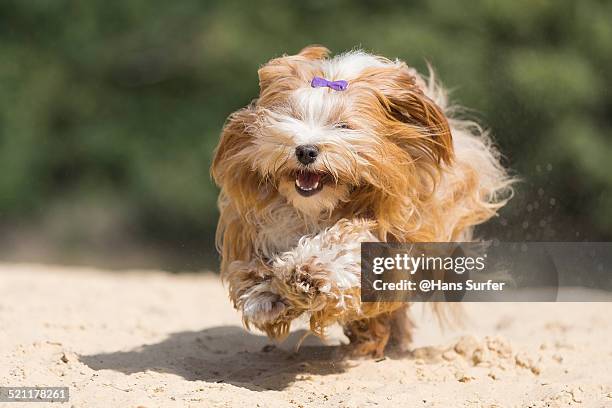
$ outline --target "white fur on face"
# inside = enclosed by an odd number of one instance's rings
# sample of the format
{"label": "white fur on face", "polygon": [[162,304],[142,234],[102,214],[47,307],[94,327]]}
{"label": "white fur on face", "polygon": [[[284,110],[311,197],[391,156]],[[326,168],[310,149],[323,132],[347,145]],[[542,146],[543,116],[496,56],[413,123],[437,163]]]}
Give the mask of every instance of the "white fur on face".
{"label": "white fur on face", "polygon": [[[337,123],[342,120],[338,115],[334,115],[345,102],[336,97],[329,98],[319,89],[300,89],[293,94],[290,102],[298,115],[272,113],[268,118],[268,123],[263,127],[259,141],[258,164],[260,171],[277,180],[278,191],[296,208],[307,215],[318,216],[323,212],[333,210],[339,202],[347,199],[350,186],[345,182],[349,178],[355,178],[357,164],[364,161],[360,158],[358,149],[360,142],[368,139],[368,135],[358,131],[337,128]],[[325,174],[325,183],[322,190],[313,196],[303,197],[295,189],[295,172],[306,169]],[[306,167],[297,160],[294,150],[301,145],[316,145],[319,149],[319,155],[315,162]]]}
{"label": "white fur on face", "polygon": [[[371,154],[376,151],[377,136],[366,126],[344,129],[340,126],[348,122],[359,123],[359,118],[354,117],[353,101],[347,93],[326,88],[313,88],[306,84],[291,93],[283,105],[262,109],[262,120],[257,129],[254,144],[249,150],[248,156],[254,158],[253,167],[266,177],[276,181],[278,191],[297,209],[306,215],[318,217],[325,212],[331,212],[339,203],[347,199],[351,187],[359,183],[361,171],[369,164],[362,153],[367,152]],[[362,52],[353,52],[318,62],[325,77],[330,80],[344,79],[350,81],[355,78],[366,68],[379,67],[393,63]],[[321,151],[316,161],[306,168],[310,171],[316,171],[327,175],[327,181],[320,192],[310,197],[304,197],[295,191],[295,172],[306,169],[295,157],[295,148],[301,145],[316,145]]]}

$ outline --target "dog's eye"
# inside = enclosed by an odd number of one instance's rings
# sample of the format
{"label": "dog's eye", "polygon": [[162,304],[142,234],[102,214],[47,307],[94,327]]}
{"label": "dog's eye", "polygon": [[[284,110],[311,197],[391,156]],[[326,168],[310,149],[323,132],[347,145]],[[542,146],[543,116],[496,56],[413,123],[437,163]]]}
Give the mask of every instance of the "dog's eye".
{"label": "dog's eye", "polygon": [[340,122],[333,125],[337,128],[342,129],[351,129],[350,125],[348,123],[344,122]]}

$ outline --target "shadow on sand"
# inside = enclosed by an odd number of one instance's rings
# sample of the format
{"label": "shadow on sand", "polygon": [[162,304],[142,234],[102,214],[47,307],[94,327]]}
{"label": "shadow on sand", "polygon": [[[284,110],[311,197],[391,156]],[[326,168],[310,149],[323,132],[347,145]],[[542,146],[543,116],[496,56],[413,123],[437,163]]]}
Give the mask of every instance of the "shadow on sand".
{"label": "shadow on sand", "polygon": [[156,344],[145,345],[133,350],[81,356],[80,361],[94,370],[113,370],[128,374],[149,371],[176,374],[190,381],[201,380],[209,382],[228,383],[253,390],[282,390],[301,376],[311,374],[324,375],[340,373],[346,370],[350,364],[344,359],[345,349],[341,346],[326,346],[312,336],[308,337],[297,353],[294,347],[303,335],[304,331],[293,332],[282,345],[275,346],[267,337],[246,332],[243,328],[235,326],[221,326],[194,332],[193,331],[173,333],[166,339]]}

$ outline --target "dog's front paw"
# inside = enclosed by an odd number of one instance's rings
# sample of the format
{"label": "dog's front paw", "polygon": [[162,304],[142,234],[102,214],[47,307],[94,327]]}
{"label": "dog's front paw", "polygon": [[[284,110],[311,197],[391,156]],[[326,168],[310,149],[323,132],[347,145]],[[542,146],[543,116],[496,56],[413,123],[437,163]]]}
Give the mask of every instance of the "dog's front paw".
{"label": "dog's front paw", "polygon": [[313,258],[306,262],[295,265],[295,266],[292,272],[291,280],[294,282],[297,289],[308,296],[313,297],[319,295],[324,295],[330,293],[332,289],[332,285],[325,267],[315,258]]}
{"label": "dog's front paw", "polygon": [[262,291],[257,291],[255,286],[254,291],[250,291],[243,295],[242,303],[241,301],[243,318],[245,322],[252,323],[257,326],[263,325],[274,322],[282,318],[287,310],[287,306],[281,299],[279,295],[270,292]]}
{"label": "dog's front paw", "polygon": [[286,300],[272,290],[269,281],[264,281],[252,287],[241,296],[238,302],[238,308],[241,310],[244,324],[249,329],[251,325],[264,332],[271,338],[280,339],[284,338],[289,332],[291,321],[298,317],[302,312],[290,306]]}
{"label": "dog's front paw", "polygon": [[287,256],[276,261],[275,268],[282,280],[278,291],[294,308],[310,311],[316,311],[325,308],[344,308],[346,296],[352,294],[354,290],[359,288],[360,265],[352,253],[339,249],[331,253],[322,253],[318,256],[311,256],[307,257],[302,254],[295,256]]}
{"label": "dog's front paw", "polygon": [[311,312],[311,311],[319,309],[331,299],[334,295],[336,285],[330,279],[327,265],[325,265],[316,257],[297,259],[293,257],[286,257],[282,260],[278,260],[274,265],[275,269],[278,273],[278,278],[273,279],[271,283],[277,293],[281,293],[285,302],[289,304],[293,309]]}

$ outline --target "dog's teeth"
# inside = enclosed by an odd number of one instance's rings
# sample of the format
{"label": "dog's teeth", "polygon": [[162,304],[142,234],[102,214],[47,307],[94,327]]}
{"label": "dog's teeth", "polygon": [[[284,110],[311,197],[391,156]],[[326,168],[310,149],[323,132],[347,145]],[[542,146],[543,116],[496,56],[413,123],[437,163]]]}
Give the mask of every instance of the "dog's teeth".
{"label": "dog's teeth", "polygon": [[310,191],[316,190],[318,189],[320,185],[320,181],[318,180],[313,180],[313,177],[307,177],[307,180],[301,180],[301,177],[296,177],[295,183],[297,187],[298,188],[303,191],[309,192]]}
{"label": "dog's teeth", "polygon": [[299,188],[306,191],[310,191],[315,189],[318,188],[319,182],[317,182],[311,187],[305,187],[300,184],[299,180],[296,180],[296,183]]}

